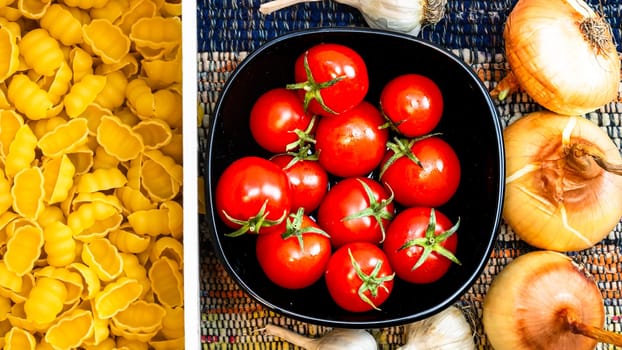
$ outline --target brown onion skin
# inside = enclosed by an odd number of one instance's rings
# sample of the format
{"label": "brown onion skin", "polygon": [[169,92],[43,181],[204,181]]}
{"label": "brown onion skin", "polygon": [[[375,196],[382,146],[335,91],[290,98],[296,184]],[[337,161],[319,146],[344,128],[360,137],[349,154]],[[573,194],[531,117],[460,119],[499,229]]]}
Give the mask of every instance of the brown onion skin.
{"label": "brown onion skin", "polygon": [[[587,170],[578,171],[572,167],[572,162],[565,152],[573,144],[590,145],[601,151],[609,162],[622,164],[622,158],[617,147],[604,131],[594,123],[580,116],[565,116],[547,111],[538,111],[524,116],[503,130],[504,135],[506,166],[506,188],[503,213],[503,218],[520,238],[534,247],[565,252],[581,250],[591,247],[603,239],[611,232],[622,216],[622,176],[604,170],[589,158]],[[522,176],[516,176],[517,172],[529,164],[536,164],[537,170]],[[562,134],[565,129],[570,132],[569,143],[562,145]],[[570,129],[572,122],[577,123]]]}
{"label": "brown onion skin", "polygon": [[561,253],[549,251],[534,251],[520,256],[511,262],[496,276],[487,293],[483,305],[483,325],[488,339],[495,350],[552,349],[579,350],[594,349],[597,343],[594,339],[572,333],[559,315],[566,311],[578,312],[580,322],[600,328],[604,325],[605,315],[602,296],[595,282],[575,265],[569,257]]}

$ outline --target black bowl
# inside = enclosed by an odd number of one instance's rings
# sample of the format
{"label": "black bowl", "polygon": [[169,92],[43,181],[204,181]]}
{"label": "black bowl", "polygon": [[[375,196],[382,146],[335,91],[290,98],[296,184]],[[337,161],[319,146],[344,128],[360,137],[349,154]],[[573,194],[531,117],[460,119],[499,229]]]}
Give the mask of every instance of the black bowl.
{"label": "black bowl", "polygon": [[[264,306],[281,314],[303,321],[332,327],[355,328],[378,328],[403,324],[429,317],[456,302],[476,281],[487,263],[499,228],[503,202],[505,168],[502,133],[495,107],[483,83],[468,65],[447,50],[425,41],[407,35],[364,28],[321,28],[290,33],[266,43],[244,59],[229,78],[221,93],[214,112],[209,139],[209,151],[205,165],[209,231],[214,246],[225,268],[242,289]],[[461,217],[457,255],[463,265],[454,264],[441,280],[427,285],[408,284],[397,279],[391,296],[381,307],[381,311],[354,313],[342,310],[331,300],[322,279],[311,287],[295,291],[281,288],[270,282],[260,268],[254,253],[255,236],[249,235],[233,238],[223,236],[230,231],[220,220],[214,210],[214,192],[219,177],[225,168],[237,158],[248,155],[270,156],[253,141],[248,125],[249,112],[255,100],[268,89],[282,86],[293,81],[293,63],[297,56],[313,45],[322,42],[332,42],[347,45],[360,53],[367,63],[370,79],[370,90],[366,99],[376,105],[379,98],[379,88],[391,78],[403,73],[420,73],[434,80],[444,94],[445,105],[442,120],[436,129],[455,149],[461,162],[462,176],[458,191],[450,201],[440,209],[451,218]]]}

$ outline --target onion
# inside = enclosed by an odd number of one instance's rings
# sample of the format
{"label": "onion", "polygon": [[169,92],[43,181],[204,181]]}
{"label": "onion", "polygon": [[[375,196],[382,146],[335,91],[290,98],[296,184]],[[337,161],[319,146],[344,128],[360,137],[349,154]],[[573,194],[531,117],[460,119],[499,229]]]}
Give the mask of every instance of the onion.
{"label": "onion", "polygon": [[503,212],[504,219],[519,237],[534,247],[565,252],[585,249],[593,246],[611,232],[622,216],[622,158],[616,146],[606,133],[594,123],[580,116],[564,116],[548,111],[538,111],[524,116],[504,129],[503,134],[505,145],[506,169],[506,188]]}
{"label": "onion", "polygon": [[485,333],[495,350],[550,349],[563,349],[568,350],[593,349],[599,341],[622,346],[622,335],[603,330],[605,315],[603,300],[597,285],[572,259],[561,253],[549,251],[534,251],[520,256],[508,264],[494,279],[485,297],[483,305],[483,324]]}
{"label": "onion", "polygon": [[[445,13],[445,8],[447,0],[335,0],[336,2],[356,8],[360,11],[368,25],[373,28],[391,30],[406,33],[414,36],[418,35],[422,27],[426,25],[438,23],[443,17]],[[264,14],[268,14],[286,7],[305,2],[318,1],[320,0],[272,0],[260,5],[259,11]]]}
{"label": "onion", "polygon": [[510,13],[504,28],[505,51],[511,72],[491,93],[502,99],[518,86],[527,92],[537,103],[554,112],[567,115],[579,115],[592,111],[616,99],[620,82],[620,58],[615,46],[611,32],[611,28],[605,19],[596,13],[583,0],[519,0]]}

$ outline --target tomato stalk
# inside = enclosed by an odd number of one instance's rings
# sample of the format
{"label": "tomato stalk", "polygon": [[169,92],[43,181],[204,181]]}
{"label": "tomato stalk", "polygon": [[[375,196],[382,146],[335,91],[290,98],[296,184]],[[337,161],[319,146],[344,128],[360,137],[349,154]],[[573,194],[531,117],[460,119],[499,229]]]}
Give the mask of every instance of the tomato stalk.
{"label": "tomato stalk", "polygon": [[358,290],[358,294],[360,298],[374,309],[379,311],[380,310],[365,294],[368,290],[373,297],[376,297],[378,293],[378,289],[381,288],[388,293],[391,291],[383,284],[394,279],[395,273],[382,277],[377,277],[381,269],[383,261],[379,259],[370,275],[364,273],[352,253],[350,249],[347,250],[353,267],[362,283]]}
{"label": "tomato stalk", "polygon": [[327,88],[334,85],[348,76],[344,75],[341,75],[324,82],[316,82],[308,63],[308,51],[306,51],[304,55],[304,69],[307,77],[307,81],[297,83],[287,84],[285,88],[292,90],[297,90],[301,89],[305,91],[304,99],[303,100],[304,110],[307,111],[309,104],[312,100],[316,100],[325,111],[332,114],[338,114],[324,103],[321,93],[322,89]]}
{"label": "tomato stalk", "polygon": [[282,233],[281,236],[284,240],[295,236],[298,241],[301,251],[304,250],[304,244],[303,235],[307,233],[314,233],[322,235],[326,237],[331,238],[326,232],[322,230],[312,226],[302,227],[303,221],[304,212],[304,208],[300,207],[295,214],[290,214],[286,221],[286,227],[285,232]]}
{"label": "tomato stalk", "polygon": [[357,179],[358,182],[363,186],[369,201],[369,206],[366,208],[358,212],[347,216],[342,219],[344,221],[356,219],[371,216],[373,216],[379,225],[382,233],[381,244],[384,240],[386,235],[386,229],[383,220],[390,220],[393,218],[393,214],[386,207],[393,202],[394,196],[392,189],[388,186],[388,189],[391,193],[389,198],[378,201],[371,189],[364,181]]}
{"label": "tomato stalk", "polygon": [[245,220],[231,217],[227,212],[223,210],[222,212],[227,219],[233,223],[240,225],[241,227],[233,232],[224,235],[228,237],[237,237],[242,235],[248,232],[251,233],[258,233],[261,228],[267,227],[271,227],[279,224],[283,222],[287,216],[289,212],[284,211],[282,216],[276,220],[269,220],[265,218],[271,213],[265,210],[269,201],[266,200],[256,215],[249,218]]}
{"label": "tomato stalk", "polygon": [[287,144],[286,148],[286,152],[293,151],[297,149],[305,149],[303,148],[310,149],[309,144],[315,144],[316,142],[312,135],[312,132],[314,128],[317,117],[313,116],[310,121],[309,124],[305,130],[295,129],[293,132],[298,136],[297,140],[291,143]]}
{"label": "tomato stalk", "polygon": [[415,156],[411,149],[414,144],[419,141],[433,136],[440,135],[440,133],[434,133],[411,139],[405,138],[394,137],[394,142],[387,142],[387,148],[394,152],[394,153],[386,162],[383,166],[379,175],[380,178],[388,168],[397,160],[402,157],[406,157],[419,166],[422,167],[420,160]]}
{"label": "tomato stalk", "polygon": [[443,242],[457,231],[460,223],[460,217],[457,221],[449,230],[443,232],[438,235],[435,234],[436,228],[436,215],[433,207],[430,212],[430,216],[429,223],[426,229],[425,237],[413,239],[405,243],[398,249],[401,250],[415,246],[419,246],[423,248],[423,252],[417,262],[412,268],[413,271],[420,267],[433,252],[435,252],[445,257],[456,264],[461,265],[461,263],[452,252],[442,246]]}

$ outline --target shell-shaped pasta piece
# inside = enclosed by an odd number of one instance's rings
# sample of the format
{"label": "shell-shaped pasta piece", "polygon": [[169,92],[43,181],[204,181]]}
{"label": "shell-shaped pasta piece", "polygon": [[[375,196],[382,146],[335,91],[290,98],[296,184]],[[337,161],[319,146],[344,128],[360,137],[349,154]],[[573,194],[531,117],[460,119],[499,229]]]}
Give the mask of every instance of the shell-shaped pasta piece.
{"label": "shell-shaped pasta piece", "polygon": [[120,329],[126,330],[133,333],[151,333],[160,330],[162,326],[162,320],[166,313],[165,309],[160,304],[138,300],[131,304],[124,310],[112,317],[112,322]]}
{"label": "shell-shaped pasta piece", "polygon": [[7,243],[6,253],[4,255],[5,264],[8,269],[21,277],[32,270],[41,253],[44,242],[42,229],[36,226],[22,226],[15,230],[15,231],[9,239]]}
{"label": "shell-shaped pasta piece", "polygon": [[41,89],[38,85],[24,74],[14,74],[8,86],[7,96],[9,100],[15,107],[18,111],[22,113],[30,119],[36,120],[48,117],[50,112],[55,105],[45,90]]}
{"label": "shell-shaped pasta piece", "polygon": [[[182,167],[175,163],[173,159],[156,150],[145,152],[145,155],[150,158],[143,161],[141,171],[141,183],[149,195],[156,201],[165,201],[170,200],[177,196],[180,190],[181,182],[181,177],[183,173]],[[158,157],[156,158],[149,156],[153,152],[157,152]]]}
{"label": "shell-shaped pasta piece", "polygon": [[69,58],[73,74],[73,82],[75,83],[80,81],[86,76],[93,75],[93,58],[88,52],[83,49],[79,47],[75,47],[70,51]]}
{"label": "shell-shaped pasta piece", "polygon": [[117,168],[101,168],[95,170],[92,172],[82,175],[77,182],[77,192],[90,192],[105,191],[111,189],[120,188],[126,184],[127,180],[124,174]]}
{"label": "shell-shaped pasta piece", "polygon": [[78,301],[80,301],[83,289],[82,277],[78,272],[72,271],[64,267],[46,266],[37,270],[34,273],[35,278],[46,277],[55,279],[64,283],[67,292],[67,296],[64,303],[66,304],[73,304]]}
{"label": "shell-shaped pasta piece", "polygon": [[51,4],[51,0],[40,1],[38,0],[18,0],[18,8],[24,17],[31,19],[35,19],[36,20],[42,18],[45,13]]}
{"label": "shell-shaped pasta piece", "polygon": [[129,126],[135,126],[141,120],[129,107],[125,106],[115,112],[115,116],[116,116],[125,124]]}
{"label": "shell-shaped pasta piece", "polygon": [[24,123],[22,116],[18,113],[13,110],[0,110],[0,130],[3,132],[0,132],[0,150],[3,160],[9,152],[9,148],[11,143],[15,137],[17,132]]}
{"label": "shell-shaped pasta piece", "polygon": [[89,136],[96,136],[97,128],[99,125],[100,121],[103,116],[109,116],[113,113],[108,109],[103,107],[96,103],[91,103],[86,109],[79,117],[87,120],[87,123],[89,132]]}
{"label": "shell-shaped pasta piece", "polygon": [[123,204],[123,207],[130,213],[141,210],[154,209],[156,208],[156,204],[151,202],[148,197],[146,197],[140,190],[127,186],[119,188],[115,191],[116,196],[120,199]]}
{"label": "shell-shaped pasta piece", "polygon": [[11,6],[8,6],[4,7],[0,7],[0,17],[13,22],[18,21],[22,16],[22,14],[20,10],[15,7]]}
{"label": "shell-shaped pasta piece", "polygon": [[160,208],[168,210],[168,215],[169,229],[172,236],[177,239],[181,240],[183,233],[183,209],[182,205],[178,202],[174,201],[164,201],[160,206]]}
{"label": "shell-shaped pasta piece", "polygon": [[5,172],[7,176],[12,177],[16,175],[21,170],[27,167],[29,167],[36,157],[35,151],[37,143],[37,139],[32,130],[27,124],[25,124],[20,126],[16,133],[14,138],[10,143],[8,152],[5,159]]}
{"label": "shell-shaped pasta piece", "polygon": [[139,282],[134,279],[123,277],[120,278],[106,285],[103,290],[98,292],[93,302],[93,309],[98,317],[102,319],[110,319],[119,312],[123,311],[132,303],[138,299],[142,292],[142,287]]}
{"label": "shell-shaped pasta piece", "polygon": [[13,326],[21,328],[33,334],[37,332],[44,332],[50,326],[52,322],[42,323],[36,322],[32,320],[27,318],[26,312],[24,311],[25,307],[25,301],[17,302],[13,305],[10,314],[6,317]]}
{"label": "shell-shaped pasta piece", "polygon": [[102,91],[106,83],[106,76],[88,74],[82,78],[79,82],[75,83],[70,89],[69,93],[65,95],[63,100],[66,112],[69,117],[74,118],[78,116],[85,111],[89,104],[93,103],[98,94]]}
{"label": "shell-shaped pasta piece", "polygon": [[95,271],[83,263],[79,262],[74,262],[67,266],[67,269],[71,271],[74,270],[81,275],[83,282],[82,294],[81,296],[83,300],[90,300],[94,298],[101,289],[101,282],[98,277]]}
{"label": "shell-shaped pasta piece", "polygon": [[161,13],[166,17],[168,17],[181,16],[182,12],[181,3],[181,1],[174,1],[170,2],[165,0],[162,4],[161,9]]}
{"label": "shell-shaped pasta piece", "polygon": [[6,350],[35,350],[36,342],[34,335],[27,331],[18,327],[12,327],[4,337],[5,343],[3,349]]}
{"label": "shell-shaped pasta piece", "polygon": [[18,293],[22,292],[23,283],[23,279],[15,273],[10,270],[7,266],[5,261],[3,259],[0,263],[0,287],[4,288],[4,289]]}
{"label": "shell-shaped pasta piece", "polygon": [[138,78],[129,82],[126,89],[127,102],[131,110],[138,115],[142,119],[155,117],[155,97],[150,86],[148,84],[146,80]]}
{"label": "shell-shaped pasta piece", "polygon": [[103,90],[99,93],[94,102],[102,107],[112,110],[122,105],[125,100],[125,91],[128,83],[128,79],[122,71],[115,71],[105,75],[106,77],[106,84]]}
{"label": "shell-shaped pasta piece", "polygon": [[127,216],[128,221],[135,232],[140,235],[149,235],[154,237],[163,234],[170,234],[168,213],[168,209],[150,209],[148,210],[140,210],[132,213]]}
{"label": "shell-shaped pasta piece", "polygon": [[59,4],[55,3],[50,6],[42,17],[39,22],[40,26],[48,31],[50,35],[60,41],[63,45],[68,46],[79,44],[83,42],[82,33],[82,24],[67,8]]}
{"label": "shell-shaped pasta piece", "polygon": [[175,160],[167,156],[158,150],[152,150],[148,151],[144,151],[144,155],[158,164],[170,175],[172,180],[177,183],[181,184],[183,180],[183,167],[175,162]]}
{"label": "shell-shaped pasta piece", "polygon": [[116,208],[109,204],[100,202],[84,203],[76,210],[70,213],[67,218],[67,223],[74,233],[74,238],[84,241],[99,237],[103,237],[110,231],[116,228],[120,223],[119,217],[121,216]]}
{"label": "shell-shaped pasta piece", "polygon": [[[110,337],[109,324],[109,319],[101,319],[97,317],[94,313],[92,313],[93,323],[93,331],[91,335],[83,341],[81,345],[81,349],[88,350],[109,350],[119,349],[115,345],[114,339]],[[88,307],[90,308],[90,304]]]}
{"label": "shell-shaped pasta piece", "polygon": [[125,12],[118,22],[119,27],[126,33],[129,34],[131,30],[132,25],[137,22],[141,18],[148,17],[152,17],[156,15],[158,7],[155,1],[151,0],[140,0],[136,1],[133,1],[129,10]]}
{"label": "shell-shaped pasta piece", "polygon": [[123,209],[123,205],[119,199],[115,195],[111,194],[106,194],[102,192],[82,192],[76,194],[72,201],[72,210],[76,210],[80,206],[85,203],[91,203],[95,202],[104,203],[113,207],[120,213]]}
{"label": "shell-shaped pasta piece", "polygon": [[184,323],[184,307],[178,307],[172,308],[166,307],[166,314],[162,321],[162,327],[161,332],[166,339],[174,339],[183,338],[185,334]]}
{"label": "shell-shaped pasta piece", "polygon": [[123,260],[123,275],[129,278],[134,279],[140,283],[143,287],[141,295],[141,299],[146,299],[145,297],[151,290],[151,283],[147,276],[147,270],[144,263],[140,259],[139,261],[138,255],[129,253],[120,253]]}
{"label": "shell-shaped pasta piece", "polygon": [[182,98],[181,94],[170,89],[162,89],[154,92],[155,100],[155,118],[166,121],[171,128],[181,128],[182,124]]}
{"label": "shell-shaped pasta piece", "polygon": [[83,118],[74,118],[58,126],[44,135],[39,140],[38,145],[44,155],[50,157],[57,157],[63,154],[71,152],[71,150],[86,143],[88,135],[88,129],[87,120]]}
{"label": "shell-shaped pasta piece", "polygon": [[13,210],[24,217],[35,220],[44,208],[44,178],[41,169],[37,167],[33,167],[29,168],[24,168],[15,175],[11,191],[13,198]]}
{"label": "shell-shaped pasta piece", "polygon": [[128,10],[130,5],[128,0],[108,0],[106,5],[100,8],[94,8],[89,11],[92,19],[106,19],[113,23],[118,19]]}
{"label": "shell-shaped pasta piece", "polygon": [[106,238],[97,238],[85,244],[82,249],[82,261],[88,266],[94,270],[100,279],[105,282],[108,282],[118,277],[123,272],[123,262],[117,248]]}
{"label": "shell-shaped pasta piece", "polygon": [[[13,202],[13,198],[10,190],[11,188],[11,184],[7,178],[0,171],[0,212],[4,213],[12,206]],[[2,245],[2,241],[0,241],[0,246]]]}
{"label": "shell-shaped pasta piece", "polygon": [[27,319],[36,323],[42,324],[49,323],[55,320],[58,315],[63,309],[64,304],[67,297],[67,291],[64,283],[53,278],[45,277],[36,278],[35,284],[30,293],[27,300],[24,303],[24,309]]}
{"label": "shell-shaped pasta piece", "polygon": [[142,236],[130,231],[121,229],[117,229],[110,232],[108,236],[109,240],[122,252],[130,253],[135,254],[141,253],[147,250],[151,242],[151,238],[148,236]]}
{"label": "shell-shaped pasta piece", "polygon": [[142,60],[141,63],[146,75],[147,76],[151,86],[158,87],[156,88],[164,87],[176,82],[181,82],[182,76],[181,49],[174,51],[178,53],[174,58],[169,60],[164,58],[149,60]]}
{"label": "shell-shaped pasta piece", "polygon": [[[38,218],[37,222],[40,227],[44,229],[53,223],[57,222],[64,223],[66,222],[65,216],[61,208],[55,205],[49,205],[45,206]],[[44,240],[45,238],[45,232],[44,234]]]}
{"label": "shell-shaped pasta piece", "polygon": [[184,304],[183,277],[176,262],[166,257],[161,257],[152,264],[148,272],[148,276],[151,283],[152,289],[158,300],[161,304],[171,308],[181,306]]}
{"label": "shell-shaped pasta piece", "polygon": [[87,173],[91,168],[93,164],[94,160],[94,153],[92,149],[85,145],[77,148],[67,155],[70,159],[74,165],[76,169],[76,175],[81,175]]}
{"label": "shell-shaped pasta piece", "polygon": [[99,169],[114,168],[120,166],[120,161],[115,157],[106,152],[102,146],[98,146],[95,151],[94,163],[93,164],[93,169]]}
{"label": "shell-shaped pasta piece", "polygon": [[3,296],[0,296],[0,322],[6,320],[7,316],[11,309],[12,305],[11,299],[7,297]]}
{"label": "shell-shaped pasta piece", "polygon": [[149,333],[136,333],[117,327],[115,323],[111,321],[110,326],[111,333],[119,338],[122,338],[139,342],[147,343],[155,337],[158,331],[156,331]]}
{"label": "shell-shaped pasta piece", "polygon": [[138,157],[130,161],[129,167],[127,169],[126,176],[128,180],[127,186],[133,189],[137,190],[141,190],[141,179],[142,157],[142,152]]}
{"label": "shell-shaped pasta piece", "polygon": [[161,51],[165,54],[175,50],[181,43],[181,20],[176,17],[170,17],[155,16],[151,17],[144,17],[135,22],[132,26],[129,37],[136,46],[137,50],[147,48],[152,50]]}
{"label": "shell-shaped pasta piece", "polygon": [[100,8],[106,5],[107,0],[63,0],[63,2],[67,5],[71,7],[76,7],[81,9],[88,10],[94,8]]}
{"label": "shell-shaped pasta piece", "polygon": [[51,266],[66,266],[73,262],[76,257],[76,242],[73,237],[73,232],[68,226],[61,222],[56,221],[50,224],[44,228],[43,233],[45,242],[43,247],[46,254],[47,263]]}
{"label": "shell-shaped pasta piece", "polygon": [[131,77],[138,73],[139,69],[139,63],[136,57],[137,55],[136,53],[130,52],[122,58],[119,62],[108,64],[104,63],[100,64],[95,67],[95,72],[98,74],[108,74],[112,72],[119,71],[123,72],[126,77]]}
{"label": "shell-shaped pasta piece", "polygon": [[117,63],[129,53],[131,43],[128,37],[119,26],[115,25],[106,19],[94,19],[88,24],[83,26],[83,36],[84,40],[91,48],[94,53],[101,58],[103,62],[108,64]]}
{"label": "shell-shaped pasta piece", "polygon": [[74,183],[73,179],[76,171],[75,167],[67,155],[63,154],[62,156],[49,160],[44,164],[42,172],[44,180],[44,191],[45,195],[44,199],[48,204],[52,204],[62,202],[67,198]]}
{"label": "shell-shaped pasta piece", "polygon": [[[41,28],[37,28],[26,33],[19,42],[18,46],[25,63],[39,74],[46,76],[53,75],[65,59],[63,52],[60,47],[59,42],[50,35],[47,30]],[[43,3],[37,0],[29,0],[32,2],[37,1]]]}
{"label": "shell-shaped pasta piece", "polygon": [[74,349],[81,345],[83,341],[92,335],[94,326],[93,317],[91,311],[78,309],[61,318],[49,328],[45,335],[45,340],[56,349]]}
{"label": "shell-shaped pasta piece", "polygon": [[28,296],[29,296],[30,292],[34,286],[35,282],[35,279],[32,273],[27,273],[21,277],[22,279],[22,286],[21,291],[17,292],[9,290],[3,290],[7,294],[3,296],[9,297],[14,303],[24,303]]}
{"label": "shell-shaped pasta piece", "polygon": [[153,263],[162,257],[166,257],[176,262],[177,266],[181,269],[183,269],[183,246],[181,242],[171,237],[165,236],[159,238],[155,241],[151,250],[150,251],[150,259]]}
{"label": "shell-shaped pasta piece", "polygon": [[100,123],[97,129],[97,142],[103,147],[107,153],[114,156],[121,161],[127,161],[135,158],[144,150],[144,146],[141,137],[128,126],[122,123],[119,118],[112,116],[105,116],[101,118]]}
{"label": "shell-shaped pasta piece", "polygon": [[8,28],[4,26],[0,26],[0,82],[5,80],[16,72],[19,66],[19,49],[16,35]]}
{"label": "shell-shaped pasta piece", "polygon": [[[149,346],[148,342],[141,341],[137,340],[129,339],[123,337],[119,337],[116,344],[119,349],[134,350],[148,350]],[[178,349],[182,349],[184,347],[182,347]]]}
{"label": "shell-shaped pasta piece", "polygon": [[158,119],[146,119],[140,121],[138,124],[134,125],[132,129],[142,137],[143,143],[146,150],[150,150],[157,149],[170,142],[172,136],[172,132],[169,126],[165,121]]}
{"label": "shell-shaped pasta piece", "polygon": [[28,123],[37,139],[39,139],[52,130],[60,125],[67,123],[67,118],[60,116],[55,116],[49,118],[32,121]]}
{"label": "shell-shaped pasta piece", "polygon": [[161,340],[153,340],[149,342],[149,345],[155,350],[173,350],[180,349],[184,348],[185,338],[183,337],[178,337],[180,338]]}
{"label": "shell-shaped pasta piece", "polygon": [[69,91],[70,83],[72,79],[73,75],[71,68],[67,62],[63,61],[61,65],[57,70],[48,88],[48,95],[51,100],[55,105],[59,103],[64,95]]}

